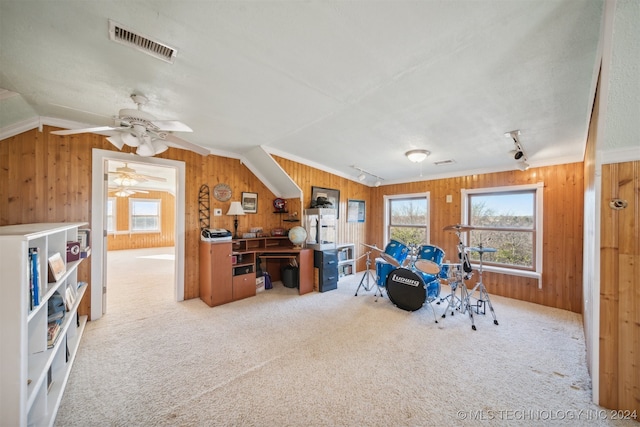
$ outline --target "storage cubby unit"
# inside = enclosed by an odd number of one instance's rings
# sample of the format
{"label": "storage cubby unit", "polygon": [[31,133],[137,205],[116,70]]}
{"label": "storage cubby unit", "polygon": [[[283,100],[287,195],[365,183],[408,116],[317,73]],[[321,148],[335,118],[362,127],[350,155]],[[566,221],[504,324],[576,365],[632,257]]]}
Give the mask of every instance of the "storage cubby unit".
{"label": "storage cubby unit", "polygon": [[355,245],[351,243],[346,243],[344,244],[340,244],[336,246],[338,259],[338,274],[339,278],[341,278],[349,275],[356,274]]}
{"label": "storage cubby unit", "polygon": [[[88,285],[78,281],[77,267],[85,258],[67,262],[67,242],[78,242],[78,229],[87,223],[42,223],[6,226],[0,227],[0,270],[2,274],[2,289],[5,302],[0,313],[2,325],[2,344],[0,352],[1,388],[0,411],[3,415],[3,424],[15,426],[48,426],[53,425],[87,319],[87,316],[78,316],[77,310]],[[60,304],[57,295],[61,296],[63,317],[57,320],[58,328],[56,339],[48,344],[49,315],[53,316]],[[48,278],[49,264],[48,259],[57,253],[61,256],[57,278],[49,282]],[[37,249],[37,263],[29,254]],[[38,278],[32,283],[32,277]]]}

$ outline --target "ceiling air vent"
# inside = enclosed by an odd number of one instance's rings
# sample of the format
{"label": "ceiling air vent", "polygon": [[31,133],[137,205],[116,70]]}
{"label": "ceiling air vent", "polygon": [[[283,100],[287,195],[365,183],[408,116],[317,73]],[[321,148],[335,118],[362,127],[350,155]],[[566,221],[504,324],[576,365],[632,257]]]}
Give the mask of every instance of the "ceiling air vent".
{"label": "ceiling air vent", "polygon": [[437,161],[433,163],[437,166],[451,164],[455,163],[455,160],[449,159],[447,160]]}
{"label": "ceiling air vent", "polygon": [[109,34],[110,40],[132,47],[159,59],[163,60],[170,63],[173,63],[177,53],[177,49],[171,47],[163,43],[152,40],[145,36],[136,33],[109,19]]}

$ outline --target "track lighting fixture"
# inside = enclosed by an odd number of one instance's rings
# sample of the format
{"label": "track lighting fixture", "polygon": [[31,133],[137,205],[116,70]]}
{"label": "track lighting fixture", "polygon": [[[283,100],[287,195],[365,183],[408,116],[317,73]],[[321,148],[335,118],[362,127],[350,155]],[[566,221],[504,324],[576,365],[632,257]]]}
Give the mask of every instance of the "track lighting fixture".
{"label": "track lighting fixture", "polygon": [[519,140],[520,130],[516,130],[505,133],[504,136],[513,140],[515,147],[515,149],[510,151],[513,156],[514,160],[518,161],[517,168],[522,171],[527,170],[530,166],[527,162],[527,157],[523,148]]}
{"label": "track lighting fixture", "polygon": [[383,178],[380,177],[361,168],[354,165],[350,166],[360,172],[359,176],[358,174],[358,180],[361,181],[365,181],[368,175],[376,179],[375,183],[373,184],[377,187],[379,187],[382,183]]}

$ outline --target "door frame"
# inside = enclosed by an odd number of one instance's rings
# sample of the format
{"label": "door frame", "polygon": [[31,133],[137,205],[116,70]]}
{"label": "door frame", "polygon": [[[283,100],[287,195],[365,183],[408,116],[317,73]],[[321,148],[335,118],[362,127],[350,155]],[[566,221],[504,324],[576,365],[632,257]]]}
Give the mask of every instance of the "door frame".
{"label": "door frame", "polygon": [[97,320],[103,316],[103,289],[106,285],[105,277],[106,269],[106,203],[108,196],[104,182],[108,177],[108,171],[105,167],[106,160],[110,160],[143,163],[174,168],[176,172],[176,202],[175,206],[176,212],[174,225],[175,239],[174,297],[176,301],[184,301],[185,227],[185,163],[181,161],[161,158],[136,156],[132,159],[132,154],[94,148],[92,152],[92,187],[91,218],[92,238],[91,247],[92,251],[91,260],[91,320]]}

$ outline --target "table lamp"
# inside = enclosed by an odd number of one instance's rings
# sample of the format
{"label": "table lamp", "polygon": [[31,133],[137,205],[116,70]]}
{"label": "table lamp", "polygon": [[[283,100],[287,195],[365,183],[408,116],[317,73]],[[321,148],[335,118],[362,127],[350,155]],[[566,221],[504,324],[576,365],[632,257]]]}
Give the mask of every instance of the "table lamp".
{"label": "table lamp", "polygon": [[238,233],[238,215],[245,215],[245,213],[240,202],[238,201],[232,201],[230,207],[226,215],[231,215],[235,216],[234,221],[234,238],[238,239],[239,238]]}

